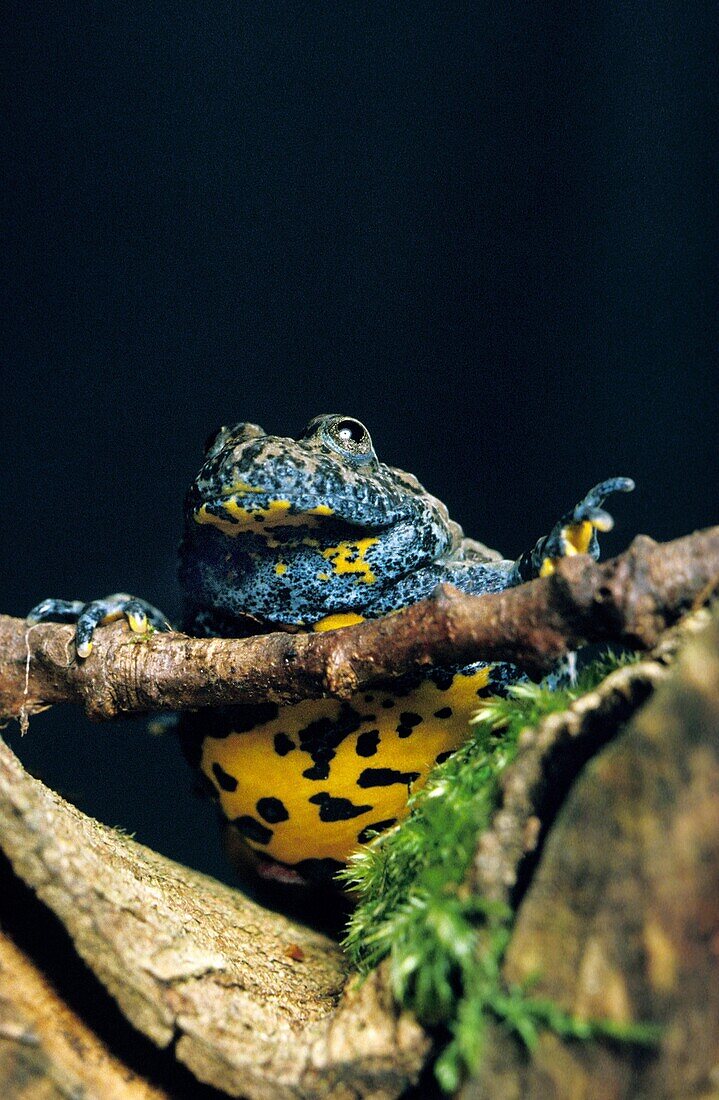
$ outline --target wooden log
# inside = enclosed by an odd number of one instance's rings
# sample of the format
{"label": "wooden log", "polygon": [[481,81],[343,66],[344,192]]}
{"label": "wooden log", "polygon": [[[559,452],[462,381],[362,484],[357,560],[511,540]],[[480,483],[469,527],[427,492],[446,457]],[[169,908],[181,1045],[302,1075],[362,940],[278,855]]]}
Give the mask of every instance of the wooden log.
{"label": "wooden log", "polygon": [[382,972],[355,989],[344,957],[334,941],[252,902],[241,893],[172,862],[86,816],[27,774],[7,746],[0,740],[0,842],[15,871],[63,923],[81,957],[115,999],[128,1020],[159,1047],[172,1047],[176,1057],[199,1079],[228,1094],[258,1100],[309,1100],[319,1096],[395,1098],[418,1076],[427,1055],[429,1041],[415,1022],[395,1009]]}
{"label": "wooden log", "polygon": [[0,931],[0,1086],[3,1096],[15,1100],[65,1100],[69,1097],[102,1097],[108,1100],[170,1100],[167,1092],[135,1074],[114,1055],[79,1015],[70,1008],[27,955],[5,934]]}
{"label": "wooden log", "polygon": [[618,1024],[652,1022],[662,1026],[664,1036],[655,1050],[607,1042],[573,1042],[545,1032],[530,1056],[499,1028],[491,1030],[479,1076],[463,1090],[463,1100],[567,1100],[582,1096],[596,1100],[687,1100],[719,1096],[719,612],[708,627],[686,646],[675,669],[617,740],[592,761],[576,783],[549,834],[539,867],[521,907],[505,961],[506,980],[523,984],[533,978],[532,995],[550,999],[578,1017],[607,1019]]}

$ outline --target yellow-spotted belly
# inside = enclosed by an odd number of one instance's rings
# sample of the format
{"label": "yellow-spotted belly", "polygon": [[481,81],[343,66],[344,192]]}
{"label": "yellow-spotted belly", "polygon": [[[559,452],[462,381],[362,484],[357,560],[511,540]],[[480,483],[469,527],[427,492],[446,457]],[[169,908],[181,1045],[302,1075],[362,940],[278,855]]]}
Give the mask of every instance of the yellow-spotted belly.
{"label": "yellow-spotted belly", "polygon": [[406,815],[408,796],[423,785],[431,768],[468,738],[470,720],[490,677],[486,667],[439,681],[426,679],[408,694],[395,697],[389,691],[371,690],[357,695],[347,703],[332,699],[310,700],[279,708],[277,715],[249,730],[221,737],[207,736],[202,745],[201,768],[218,792],[222,810],[250,846],[274,860],[295,866],[307,860],[341,864],[376,831],[387,828]]}

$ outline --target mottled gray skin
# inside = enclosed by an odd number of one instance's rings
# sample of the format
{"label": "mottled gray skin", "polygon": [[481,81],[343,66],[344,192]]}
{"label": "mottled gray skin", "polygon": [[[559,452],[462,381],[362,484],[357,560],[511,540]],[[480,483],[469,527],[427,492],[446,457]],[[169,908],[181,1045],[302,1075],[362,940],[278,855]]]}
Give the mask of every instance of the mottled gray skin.
{"label": "mottled gray skin", "polygon": [[[369,617],[379,616],[428,596],[440,581],[449,581],[465,591],[476,593],[496,591],[519,579],[512,576],[513,564],[464,537],[460,526],[450,519],[446,507],[420,485],[415,476],[379,462],[367,434],[363,450],[343,448],[331,430],[341,424],[357,424],[341,416],[317,417],[299,440],[266,435],[257,425],[243,424],[220,430],[187,497],[180,575],[192,609],[235,618],[249,615],[267,623],[310,626],[329,614],[350,611]],[[373,538],[360,557],[367,568],[361,572],[336,572],[324,554],[330,547]],[[272,501],[290,502],[288,511],[261,524],[257,534],[244,519],[233,538],[227,501],[262,516]],[[205,515],[217,517],[223,528],[196,519],[204,505]],[[317,506],[331,510],[331,515],[312,515]],[[232,490],[240,482],[251,490]]]}

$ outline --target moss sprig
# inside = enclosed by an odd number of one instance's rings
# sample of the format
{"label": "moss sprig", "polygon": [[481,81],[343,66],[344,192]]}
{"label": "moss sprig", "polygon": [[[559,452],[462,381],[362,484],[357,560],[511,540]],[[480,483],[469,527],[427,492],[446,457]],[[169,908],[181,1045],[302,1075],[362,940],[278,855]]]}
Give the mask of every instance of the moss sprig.
{"label": "moss sprig", "polygon": [[628,658],[608,655],[585,667],[573,685],[556,688],[546,681],[539,684],[520,682],[509,688],[507,696],[487,701],[477,713],[469,739],[455,754],[432,772],[424,788],[411,798],[408,818],[355,853],[341,878],[360,899],[349,921],[344,946],[355,966],[364,974],[389,956],[392,988],[398,1002],[411,1010],[425,1026],[443,1028],[449,1039],[435,1066],[436,1077],[445,1091],[455,1090],[464,1074],[478,1068],[487,1018],[499,1019],[531,1049],[542,1026],[564,1035],[583,1039],[601,1034],[637,1042],[655,1042],[656,1030],[638,1025],[621,1028],[609,1022],[590,1023],[572,1018],[552,1003],[532,997],[528,990],[504,983],[500,966],[511,932],[513,914],[508,907],[472,895],[464,883],[475,850],[478,833],[488,827],[499,800],[500,777],[516,754],[520,732],[552,713],[561,712]]}

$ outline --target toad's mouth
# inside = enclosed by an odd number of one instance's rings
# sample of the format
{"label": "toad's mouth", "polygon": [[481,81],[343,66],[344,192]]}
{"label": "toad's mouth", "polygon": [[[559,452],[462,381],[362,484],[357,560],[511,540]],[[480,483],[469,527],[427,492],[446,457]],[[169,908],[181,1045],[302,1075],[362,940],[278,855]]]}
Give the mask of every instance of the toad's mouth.
{"label": "toad's mouth", "polygon": [[196,524],[214,527],[231,538],[252,535],[262,537],[269,546],[286,546],[293,541],[312,545],[313,541],[333,540],[340,533],[351,530],[356,536],[358,532],[367,530],[365,526],[337,513],[333,507],[323,503],[300,509],[288,499],[271,497],[258,488],[256,495],[234,493],[219,500],[202,502],[192,513]]}
{"label": "toad's mouth", "polygon": [[328,582],[333,576],[348,575],[347,579],[359,585],[374,584],[378,577],[368,557],[373,558],[379,537],[337,515],[334,509],[324,504],[314,505],[303,510],[296,509],[288,499],[271,499],[260,505],[255,501],[250,507],[244,496],[240,499],[234,496],[222,500],[219,504],[205,503],[194,511],[195,522],[200,525],[208,525],[233,538],[262,539],[266,548],[273,550],[274,570],[277,577],[283,577],[294,552],[318,556],[317,581]]}

